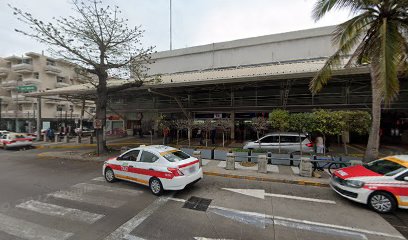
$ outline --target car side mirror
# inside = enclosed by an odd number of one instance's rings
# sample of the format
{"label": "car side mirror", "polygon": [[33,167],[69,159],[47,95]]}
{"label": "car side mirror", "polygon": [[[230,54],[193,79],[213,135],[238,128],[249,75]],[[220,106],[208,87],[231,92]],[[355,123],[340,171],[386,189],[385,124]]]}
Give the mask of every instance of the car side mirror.
{"label": "car side mirror", "polygon": [[405,179],[403,180],[408,182],[408,176],[405,176],[404,178]]}

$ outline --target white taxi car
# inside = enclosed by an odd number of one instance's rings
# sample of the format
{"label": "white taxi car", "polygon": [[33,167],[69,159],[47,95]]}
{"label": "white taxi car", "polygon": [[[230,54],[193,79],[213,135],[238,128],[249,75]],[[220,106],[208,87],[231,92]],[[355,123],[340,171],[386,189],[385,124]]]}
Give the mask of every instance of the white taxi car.
{"label": "white taxi car", "polygon": [[152,145],[150,146],[142,146],[127,151],[118,157],[107,160],[103,166],[103,174],[107,182],[113,182],[117,179],[125,180],[145,185],[149,187],[153,194],[157,195],[161,195],[164,190],[179,190],[183,189],[188,185],[196,182],[203,178],[203,173],[198,159],[191,156],[183,152],[178,149],[167,146],[159,145]]}
{"label": "white taxi car", "polygon": [[351,200],[368,205],[374,210],[380,213],[388,213],[398,208],[408,209],[408,155],[399,155],[395,156],[390,156],[361,165],[348,167],[333,172],[330,184],[333,190],[342,196]]}
{"label": "white taxi car", "polygon": [[32,138],[30,138],[23,134],[19,133],[7,133],[3,135],[2,135],[0,139],[0,147],[1,145],[4,149],[15,148],[20,148],[31,147],[32,145]]}

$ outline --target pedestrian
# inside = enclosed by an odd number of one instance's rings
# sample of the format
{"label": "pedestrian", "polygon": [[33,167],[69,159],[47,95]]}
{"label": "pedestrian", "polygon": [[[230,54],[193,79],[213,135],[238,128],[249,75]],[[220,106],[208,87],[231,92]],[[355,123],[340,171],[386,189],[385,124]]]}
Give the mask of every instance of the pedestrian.
{"label": "pedestrian", "polygon": [[316,149],[316,153],[320,154],[324,154],[324,142],[323,137],[319,136],[317,137],[316,138],[316,145],[315,143]]}
{"label": "pedestrian", "polygon": [[199,141],[200,145],[203,145],[202,130],[200,129],[198,129],[197,134],[197,138],[199,138]]}
{"label": "pedestrian", "polygon": [[163,145],[167,145],[168,143],[168,139],[170,132],[170,130],[166,125],[163,129]]}
{"label": "pedestrian", "polygon": [[55,136],[54,131],[50,128],[48,128],[47,133],[47,138],[52,141],[53,141]]}
{"label": "pedestrian", "polygon": [[215,128],[211,130],[210,135],[211,141],[214,146],[215,144],[216,132],[216,128]]}

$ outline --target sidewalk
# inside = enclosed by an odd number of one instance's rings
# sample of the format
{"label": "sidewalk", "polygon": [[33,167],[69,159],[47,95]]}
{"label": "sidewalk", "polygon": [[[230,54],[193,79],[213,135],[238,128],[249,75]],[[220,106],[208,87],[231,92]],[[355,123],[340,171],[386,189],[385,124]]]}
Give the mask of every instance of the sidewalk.
{"label": "sidewalk", "polygon": [[[225,161],[202,159],[203,167],[203,171],[205,175],[229,178],[250,180],[272,182],[286,183],[290,184],[305,185],[323,187],[328,187],[330,175],[326,172],[319,172],[322,178],[310,177],[312,178],[299,176],[299,168],[293,166],[275,165],[267,164],[268,173],[266,174],[257,172],[257,165],[250,167],[241,166],[240,163],[236,162],[236,170],[225,170]],[[58,158],[71,160],[103,162],[107,160],[108,158],[118,156],[120,152],[115,151],[103,156],[95,156],[87,150],[82,150],[67,151],[53,152],[44,152],[36,155],[41,158]]]}

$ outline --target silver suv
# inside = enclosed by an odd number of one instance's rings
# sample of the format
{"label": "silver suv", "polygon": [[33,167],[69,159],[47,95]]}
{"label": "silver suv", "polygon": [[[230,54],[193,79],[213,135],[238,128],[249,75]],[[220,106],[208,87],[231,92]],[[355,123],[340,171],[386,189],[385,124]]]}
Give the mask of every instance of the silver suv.
{"label": "silver suv", "polygon": [[300,152],[300,150],[303,152],[313,152],[314,150],[313,144],[308,138],[305,134],[292,133],[288,132],[277,132],[275,133],[271,133],[267,134],[256,141],[247,142],[243,148],[246,149],[265,149],[276,150],[280,149],[284,152]]}

